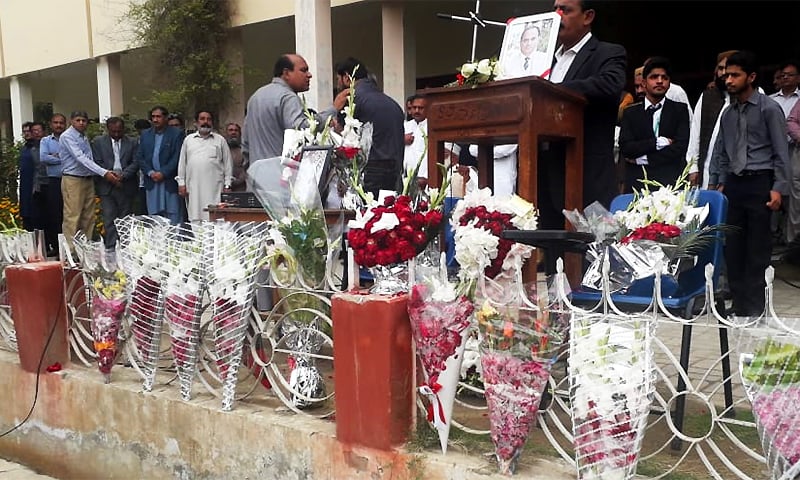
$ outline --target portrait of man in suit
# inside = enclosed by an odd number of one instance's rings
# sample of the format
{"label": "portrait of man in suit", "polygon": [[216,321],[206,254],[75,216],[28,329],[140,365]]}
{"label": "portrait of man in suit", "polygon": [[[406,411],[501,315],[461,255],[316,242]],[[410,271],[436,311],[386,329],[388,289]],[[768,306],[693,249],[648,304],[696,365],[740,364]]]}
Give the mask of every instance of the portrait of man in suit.
{"label": "portrait of man in suit", "polygon": [[552,14],[541,14],[518,18],[511,21],[507,27],[502,46],[499,61],[501,72],[498,78],[515,78],[535,75],[544,77],[550,69],[557,31],[557,19],[552,18]]}
{"label": "portrait of man in suit", "polygon": [[92,143],[92,150],[94,161],[104,168],[117,174],[121,180],[117,182],[112,182],[102,177],[95,177],[95,193],[100,197],[102,217],[105,229],[104,244],[107,249],[114,249],[118,236],[114,221],[132,213],[133,203],[138,193],[139,181],[138,173],[139,167],[135,157],[137,142],[133,139],[125,135],[125,123],[120,117],[110,117],[106,122],[106,134],[95,138]]}
{"label": "portrait of man in suit", "polygon": [[625,192],[630,193],[643,187],[641,180],[645,178],[656,181],[663,185],[674,185],[686,166],[685,158],[689,140],[690,120],[685,105],[666,98],[666,93],[670,86],[671,65],[668,59],[661,57],[653,57],[644,65],[642,74],[645,97],[642,102],[633,104],[624,111],[621,122],[619,141],[621,155],[625,162]]}

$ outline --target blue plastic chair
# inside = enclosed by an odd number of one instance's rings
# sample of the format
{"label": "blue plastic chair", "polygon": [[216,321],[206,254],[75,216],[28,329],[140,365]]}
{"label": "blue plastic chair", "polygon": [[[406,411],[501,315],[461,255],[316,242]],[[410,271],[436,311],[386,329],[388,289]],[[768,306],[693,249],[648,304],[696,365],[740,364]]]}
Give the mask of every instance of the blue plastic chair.
{"label": "blue plastic chair", "polygon": [[[676,314],[688,319],[698,310],[697,301],[705,301],[705,267],[709,262],[714,266],[713,279],[714,289],[718,291],[720,271],[723,264],[723,241],[721,232],[717,234],[719,240],[699,256],[695,267],[682,273],[677,282],[662,275],[662,297],[664,306]],[[612,301],[622,310],[640,310],[650,305],[653,300],[654,277],[637,281],[623,293],[612,294]],[[728,204],[727,199],[722,193],[714,190],[701,190],[698,194],[698,206],[709,204],[709,214],[706,221],[707,225],[723,224],[726,220]],[[720,352],[723,356],[722,366],[725,403],[731,415],[734,413],[731,407],[733,403],[727,327],[719,326]],[[595,305],[602,301],[601,291],[581,287],[572,292],[572,302],[582,306]],[[691,344],[692,324],[685,324],[682,329],[680,364],[684,371],[688,371]],[[681,432],[685,408],[685,395],[680,395],[676,400],[676,405],[673,417],[676,428]],[[633,199],[632,193],[616,196],[611,205],[611,212],[625,210]],[[686,386],[683,377],[679,376],[677,386],[677,392],[685,392]],[[716,295],[718,302],[717,308],[724,316],[725,308],[721,295]],[[672,449],[680,449],[682,443],[678,438],[672,441]]]}

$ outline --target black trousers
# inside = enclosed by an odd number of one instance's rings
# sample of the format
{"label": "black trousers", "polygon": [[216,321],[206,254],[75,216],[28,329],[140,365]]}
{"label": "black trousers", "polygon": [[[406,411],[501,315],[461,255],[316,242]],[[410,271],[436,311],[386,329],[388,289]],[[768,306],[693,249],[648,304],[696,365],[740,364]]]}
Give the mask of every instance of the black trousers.
{"label": "black trousers", "polygon": [[365,192],[372,192],[376,200],[377,199],[379,190],[386,190],[399,191],[401,186],[401,169],[397,160],[384,160],[370,159],[367,163],[364,169],[364,179],[363,183]]}
{"label": "black trousers", "polygon": [[61,177],[48,177],[48,184],[46,196],[46,204],[45,239],[48,249],[57,249],[57,240],[58,234],[62,232],[63,214],[63,198],[61,188]]}
{"label": "black trousers", "polygon": [[734,314],[744,316],[758,316],[765,310],[765,270],[770,264],[772,245],[770,222],[772,212],[766,205],[770,198],[769,194],[774,179],[769,171],[757,175],[741,176],[729,175],[725,184],[724,192],[729,202],[727,219],[726,223],[738,228],[726,235],[726,242],[724,251],[730,289],[733,301]]}

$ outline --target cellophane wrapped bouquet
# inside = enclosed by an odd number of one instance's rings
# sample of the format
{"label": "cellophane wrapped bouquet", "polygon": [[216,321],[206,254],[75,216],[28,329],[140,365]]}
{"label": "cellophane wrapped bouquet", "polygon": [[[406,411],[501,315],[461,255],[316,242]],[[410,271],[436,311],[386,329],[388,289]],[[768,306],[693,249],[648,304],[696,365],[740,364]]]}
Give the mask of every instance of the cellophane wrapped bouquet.
{"label": "cellophane wrapped bouquet", "polygon": [[[398,196],[388,195],[380,202],[373,201],[370,197],[365,198],[366,206],[356,210],[354,219],[348,223],[349,229],[347,235],[348,245],[353,251],[355,263],[369,269],[374,279],[370,292],[375,294],[392,295],[408,291],[408,279],[407,262],[425,251],[440,234],[444,218],[443,211],[449,178],[445,171],[441,188],[437,189],[429,188],[423,192],[416,189],[416,174],[422,161],[421,157],[416,166],[404,177],[403,188]],[[438,251],[435,260],[438,264]]]}
{"label": "cellophane wrapped bouquet", "polygon": [[427,419],[436,429],[439,436],[442,452],[446,453],[454,401],[458,386],[465,347],[471,325],[474,306],[471,298],[459,291],[456,284],[448,280],[445,262],[440,262],[440,269],[437,275],[426,277],[412,286],[408,303],[408,310],[415,346],[415,350],[420,362],[424,379],[419,391],[427,402]]}
{"label": "cellophane wrapped bouquet", "polygon": [[90,242],[80,231],[74,239],[75,250],[80,260],[85,282],[91,301],[91,330],[98,368],[107,384],[111,381],[111,371],[120,350],[120,332],[122,325],[122,319],[129,299],[129,285],[127,276],[118,268],[113,254],[108,254],[102,242]]}
{"label": "cellophane wrapped bouquet", "polygon": [[338,256],[341,243],[341,220],[328,225],[316,185],[299,184],[295,173],[281,168],[281,159],[265,159],[255,163],[249,168],[250,185],[272,220],[264,243],[272,280],[277,285],[284,313],[279,328],[287,346],[293,351],[288,360],[290,365],[289,386],[293,393],[293,403],[296,408],[306,408],[314,403],[307,399],[325,398],[325,385],[313,358],[325,342],[324,335],[328,327],[319,312],[328,317],[330,313],[327,305],[316,292],[336,283],[331,264]]}
{"label": "cellophane wrapped bouquet", "polygon": [[164,267],[164,281],[165,303],[164,316],[169,327],[173,358],[177,369],[181,395],[184,400],[190,400],[193,381],[197,371],[201,318],[208,260],[205,254],[205,247],[207,243],[208,223],[197,222],[170,226],[165,239],[164,248],[160,249],[161,263]]}
{"label": "cellophane wrapped bouquet", "polygon": [[546,289],[536,292],[522,284],[522,269],[533,252],[534,248],[502,237],[504,230],[535,230],[537,226],[537,211],[531,203],[517,196],[495,197],[489,189],[481,189],[466,195],[455,207],[450,222],[454,229],[455,257],[459,264],[458,282],[478,306],[475,315],[479,332],[479,350],[484,393],[489,411],[490,433],[500,471],[507,475],[513,474],[523,447],[535,423],[541,399],[550,378],[551,367],[560,352],[566,329],[563,313],[555,308]]}
{"label": "cellophane wrapped bouquet", "polygon": [[222,410],[227,411],[232,410],[238,378],[238,368],[241,362],[244,342],[255,289],[255,279],[264,255],[264,245],[267,225],[249,222],[236,224],[217,222],[205,225],[208,230],[205,248],[210,268],[207,277],[211,306],[217,369],[222,385]]}
{"label": "cellophane wrapped bouquet", "polygon": [[164,266],[159,250],[166,245],[166,237],[169,227],[168,219],[157,216],[128,216],[115,220],[119,237],[118,244],[120,267],[127,273],[132,291],[126,317],[131,338],[135,361],[144,378],[142,387],[146,391],[151,391],[154,383],[160,355],[160,345],[163,321],[165,291],[162,285],[165,279]]}
{"label": "cellophane wrapped bouquet", "polygon": [[758,432],[772,480],[789,480],[797,478],[800,473],[800,410],[796,407],[800,401],[800,325],[799,319],[776,318],[770,316],[756,320],[754,324],[742,325],[738,332],[740,336],[739,357],[740,372],[747,396],[750,401]]}
{"label": "cellophane wrapped bouquet", "polygon": [[684,271],[693,267],[697,257],[715,241],[722,240],[718,233],[726,230],[724,225],[704,225],[709,213],[709,205],[697,206],[698,190],[690,185],[684,176],[673,185],[664,186],[645,179],[643,188],[634,192],[633,199],[626,210],[610,213],[597,202],[587,207],[583,213],[564,211],[566,217],[578,231],[594,233],[596,239],[587,252],[587,259],[590,263],[582,282],[583,286],[596,290],[602,289],[602,265],[607,255],[610,263],[610,287],[612,292],[627,289],[635,282],[658,274],[664,276],[662,287],[668,295],[677,288],[677,277]]}
{"label": "cellophane wrapped bouquet", "polygon": [[490,427],[490,436],[495,447],[495,454],[500,472],[507,475],[514,474],[520,454],[535,423],[542,396],[549,383],[551,368],[559,353],[563,340],[563,330],[550,319],[547,311],[526,305],[512,304],[499,305],[486,298],[476,313],[477,321],[481,336],[480,350],[485,396],[489,413]]}
{"label": "cellophane wrapped bouquet", "polygon": [[651,345],[656,321],[652,316],[644,315],[623,316],[610,314],[606,315],[574,312],[571,322],[569,368],[571,411],[575,452],[578,476],[581,480],[634,479],[651,402],[655,391],[655,364]]}

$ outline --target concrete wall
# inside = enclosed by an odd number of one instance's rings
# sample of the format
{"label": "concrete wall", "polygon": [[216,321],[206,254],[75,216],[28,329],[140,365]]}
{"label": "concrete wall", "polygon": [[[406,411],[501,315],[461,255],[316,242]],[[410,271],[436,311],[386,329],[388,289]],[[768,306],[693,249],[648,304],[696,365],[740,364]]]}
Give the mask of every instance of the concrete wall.
{"label": "concrete wall", "polygon": [[[335,423],[300,415],[278,413],[270,400],[263,397],[237,403],[233,412],[219,412],[219,400],[206,393],[187,403],[179,399],[176,387],[156,387],[153,393],[142,394],[139,378],[130,370],[117,365],[112,384],[104,385],[97,370],[74,367],[56,374],[41,375],[38,403],[30,420],[13,433],[0,439],[0,456],[37,468],[40,472],[61,479],[174,479],[185,480],[228,479],[350,479],[356,480],[407,479],[466,479],[497,480],[504,478],[475,451],[469,457],[451,448],[446,457],[436,453],[379,452],[340,444],[335,439]],[[33,400],[36,376],[20,370],[15,353],[0,351],[0,431],[6,431],[25,417]],[[519,478],[562,480],[574,478],[573,471],[560,462],[539,460],[521,467]]]}

